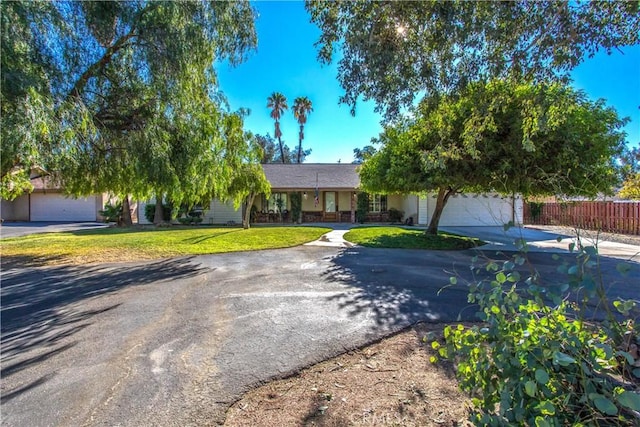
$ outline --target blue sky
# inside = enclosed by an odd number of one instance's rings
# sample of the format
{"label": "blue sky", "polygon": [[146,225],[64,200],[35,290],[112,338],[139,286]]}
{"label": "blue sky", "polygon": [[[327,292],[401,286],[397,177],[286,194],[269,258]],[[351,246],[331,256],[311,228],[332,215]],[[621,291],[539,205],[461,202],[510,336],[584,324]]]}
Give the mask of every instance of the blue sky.
{"label": "blue sky", "polygon": [[[348,105],[339,105],[338,100],[343,91],[337,80],[337,67],[335,63],[324,67],[316,60],[317,50],[313,45],[318,39],[321,31],[310,22],[302,1],[276,2],[265,1],[252,3],[260,15],[257,21],[258,47],[245,63],[233,68],[221,63],[217,68],[221,88],[227,97],[232,109],[247,108],[252,112],[245,120],[245,128],[255,133],[273,135],[274,124],[266,105],[268,96],[276,90],[287,97],[289,108],[297,96],[308,96],[312,102],[314,110],[308,117],[303,145],[313,151],[306,161],[316,163],[351,162],[353,158],[353,149],[365,146],[381,131],[380,116],[374,113],[374,104],[361,102],[357,105],[355,117],[351,116]],[[584,90],[591,99],[603,98],[623,116],[633,120],[624,128],[628,134],[627,141],[636,147],[640,141],[640,46],[622,48],[623,54],[616,52],[609,56],[603,53],[587,60],[573,71],[574,87]],[[280,122],[284,140],[291,148],[298,146],[298,125],[289,109]]]}

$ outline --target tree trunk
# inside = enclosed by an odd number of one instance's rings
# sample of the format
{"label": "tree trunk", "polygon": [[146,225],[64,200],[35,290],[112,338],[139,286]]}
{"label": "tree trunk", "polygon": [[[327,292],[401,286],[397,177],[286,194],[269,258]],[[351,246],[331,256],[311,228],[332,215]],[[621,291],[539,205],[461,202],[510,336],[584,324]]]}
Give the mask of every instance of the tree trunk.
{"label": "tree trunk", "polygon": [[281,156],[281,161],[284,165],[285,161],[283,147],[281,140],[281,133],[279,125],[279,123],[276,119],[275,126],[275,136],[277,137],[279,145],[279,148]]}
{"label": "tree trunk", "polygon": [[111,61],[114,55],[116,54],[122,49],[126,47],[130,39],[131,39],[137,36],[131,32],[123,36],[112,45],[106,49],[106,51],[102,57],[96,62],[89,66],[83,74],[79,78],[72,89],[66,97],[67,101],[74,97],[80,97],[84,91],[85,87],[90,79],[107,66]]}
{"label": "tree trunk", "polygon": [[156,201],[154,217],[154,222],[153,220],[154,225],[159,225],[163,223],[164,221],[164,211],[163,207],[162,200],[163,199],[161,194],[157,194],[156,197]]}
{"label": "tree trunk", "polygon": [[298,164],[301,163],[301,154],[303,137],[304,133],[303,132],[304,125],[300,125],[299,142],[297,157],[297,162]]}
{"label": "tree trunk", "polygon": [[443,211],[450,196],[456,193],[456,190],[450,188],[446,189],[441,187],[438,191],[436,206],[432,217],[428,227],[425,234],[432,235],[437,235],[439,222]]}
{"label": "tree trunk", "polygon": [[122,216],[121,214],[122,221],[122,225],[127,227],[131,227],[133,224],[131,215],[130,204],[129,196],[127,195],[123,198],[122,205]]}
{"label": "tree trunk", "polygon": [[247,199],[245,213],[243,221],[243,229],[250,229],[251,210],[255,196],[255,194],[254,193],[250,193],[247,197]]}
{"label": "tree trunk", "polygon": [[279,148],[281,155],[281,161],[284,165],[285,162],[284,153],[282,144],[281,139],[282,138],[278,137]]}

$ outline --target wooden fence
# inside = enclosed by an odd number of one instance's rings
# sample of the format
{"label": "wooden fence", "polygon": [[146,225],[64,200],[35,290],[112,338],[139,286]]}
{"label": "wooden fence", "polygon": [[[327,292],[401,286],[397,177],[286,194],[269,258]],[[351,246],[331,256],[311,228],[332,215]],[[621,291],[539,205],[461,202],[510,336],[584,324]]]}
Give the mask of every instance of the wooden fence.
{"label": "wooden fence", "polygon": [[525,203],[524,210],[524,220],[525,224],[548,225],[560,225],[576,227],[584,229],[626,234],[640,235],[640,202],[582,202],[550,203]]}

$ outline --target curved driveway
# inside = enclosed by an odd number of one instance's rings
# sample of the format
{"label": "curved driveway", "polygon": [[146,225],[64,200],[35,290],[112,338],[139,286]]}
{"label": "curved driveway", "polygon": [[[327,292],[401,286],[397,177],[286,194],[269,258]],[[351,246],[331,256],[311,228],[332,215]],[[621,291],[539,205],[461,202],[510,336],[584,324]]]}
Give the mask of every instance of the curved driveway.
{"label": "curved driveway", "polygon": [[[66,266],[2,271],[2,425],[20,426],[215,425],[223,421],[226,408],[246,390],[272,378],[287,375],[303,367],[370,342],[419,320],[442,322],[474,319],[474,309],[467,306],[465,286],[450,287],[439,293],[452,274],[467,276],[472,251],[444,252],[303,246],[289,249],[217,255],[139,263],[75,267]],[[548,254],[531,254],[541,270],[555,270],[556,263]],[[613,277],[616,263],[605,260],[605,272]],[[621,279],[611,279],[621,293],[628,292]],[[638,269],[636,264],[627,283],[638,283]]]}

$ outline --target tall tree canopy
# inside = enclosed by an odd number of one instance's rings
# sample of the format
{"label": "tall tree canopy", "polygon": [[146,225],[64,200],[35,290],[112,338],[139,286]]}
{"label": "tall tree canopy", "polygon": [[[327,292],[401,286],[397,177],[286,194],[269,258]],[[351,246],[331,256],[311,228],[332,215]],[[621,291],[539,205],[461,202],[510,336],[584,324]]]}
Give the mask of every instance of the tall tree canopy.
{"label": "tall tree canopy", "polygon": [[299,141],[297,153],[297,163],[301,163],[302,153],[302,142],[304,138],[304,127],[307,121],[308,116],[313,110],[312,104],[311,100],[307,97],[297,97],[294,101],[293,110],[294,116],[298,122],[300,127],[299,132]]}
{"label": "tall tree canopy", "polygon": [[281,93],[277,92],[273,92],[267,99],[267,108],[271,109],[270,117],[274,119],[274,133],[275,137],[278,141],[280,150],[280,156],[282,163],[285,163],[285,156],[283,148],[282,139],[281,141],[282,134],[280,126],[280,119],[284,111],[288,109],[287,100],[285,96]]}
{"label": "tall tree canopy", "polygon": [[441,92],[450,93],[482,78],[511,78],[540,80],[567,78],[568,72],[582,61],[585,56],[592,56],[599,50],[611,51],[621,46],[637,44],[640,36],[640,2],[582,2],[536,1],[485,2],[475,1],[341,1],[307,0],[306,8],[322,33],[318,42],[320,61],[330,63],[338,51],[342,53],[338,66],[340,82],[345,91],[340,101],[351,106],[353,114],[359,97],[375,101],[377,111],[384,112],[387,119],[396,117],[403,107],[413,107],[415,97]]}
{"label": "tall tree canopy", "polygon": [[[204,199],[212,193],[222,193],[231,180],[229,167],[238,151],[229,145],[229,133],[243,131],[232,128],[243,123],[222,108],[213,63],[223,59],[235,64],[243,60],[256,41],[253,9],[245,2],[213,2],[207,1],[173,2],[122,1],[106,2],[36,2],[2,1],[2,61],[3,69],[2,100],[10,114],[2,116],[3,182],[8,188],[16,170],[29,170],[37,160],[44,168],[56,171],[66,189],[75,194],[109,191],[122,196],[166,196],[179,203]],[[45,112],[38,120],[26,119],[22,129],[4,120],[14,120],[12,113],[20,110]],[[33,146],[16,148],[17,128],[23,135],[33,135]],[[13,34],[21,34],[23,42],[5,43]],[[10,165],[3,161],[8,153],[13,161]],[[5,63],[12,72],[4,73]]]}
{"label": "tall tree canopy", "polygon": [[474,83],[455,96],[430,97],[421,103],[414,118],[386,128],[379,138],[382,148],[362,165],[360,172],[363,187],[366,191],[378,193],[410,192],[418,194],[433,191],[438,194],[436,208],[427,232],[437,233],[439,219],[449,197],[459,191],[498,192],[505,194],[541,195],[554,194],[594,196],[600,192],[610,193],[618,178],[615,159],[623,150],[626,135],[620,129],[627,121],[618,117],[614,109],[605,107],[603,101],[591,102],[583,93],[561,84],[521,84],[495,80],[488,83]]}

